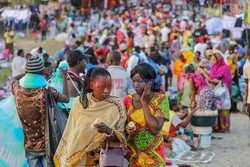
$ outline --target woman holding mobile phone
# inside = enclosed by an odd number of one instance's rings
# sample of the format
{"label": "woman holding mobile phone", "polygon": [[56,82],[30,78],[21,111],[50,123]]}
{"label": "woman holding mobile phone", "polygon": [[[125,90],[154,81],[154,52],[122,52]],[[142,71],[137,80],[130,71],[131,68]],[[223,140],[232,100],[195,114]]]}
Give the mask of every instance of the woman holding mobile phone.
{"label": "woman holding mobile phone", "polygon": [[132,69],[131,74],[131,78],[133,82],[136,93],[132,95],[129,95],[124,98],[124,103],[127,113],[129,122],[126,127],[126,131],[128,135],[128,147],[130,151],[129,160],[129,166],[165,166],[165,153],[163,135],[161,130],[163,125],[164,121],[169,119],[169,107],[168,98],[164,93],[159,93],[160,87],[155,83],[156,75],[155,71],[151,65],[145,63],[141,63]]}

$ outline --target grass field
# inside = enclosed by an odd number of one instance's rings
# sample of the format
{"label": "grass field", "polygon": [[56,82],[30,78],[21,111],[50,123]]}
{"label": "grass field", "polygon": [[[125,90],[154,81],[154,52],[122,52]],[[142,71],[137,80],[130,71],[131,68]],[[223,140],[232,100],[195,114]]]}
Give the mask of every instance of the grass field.
{"label": "grass field", "polygon": [[3,87],[5,82],[8,80],[11,75],[12,71],[11,73],[11,68],[9,67],[5,68],[2,68],[0,71],[0,87]]}
{"label": "grass field", "polygon": [[[63,47],[64,43],[64,42],[57,41],[53,40],[48,40],[43,42],[39,41],[35,42],[34,40],[28,39],[19,39],[15,41],[15,50],[19,49],[23,49],[25,52],[25,54],[30,52],[33,48],[39,47],[43,47],[47,52],[51,56],[52,56],[59,50]],[[2,68],[0,71],[0,87],[2,87],[7,80],[11,77],[12,72],[11,71],[11,67],[5,67],[7,68]]]}

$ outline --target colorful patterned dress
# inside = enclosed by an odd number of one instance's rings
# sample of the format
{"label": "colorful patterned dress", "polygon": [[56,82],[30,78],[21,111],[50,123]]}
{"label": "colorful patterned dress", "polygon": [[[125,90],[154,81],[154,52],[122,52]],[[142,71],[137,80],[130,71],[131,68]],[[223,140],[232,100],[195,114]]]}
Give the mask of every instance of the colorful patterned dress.
{"label": "colorful patterned dress", "polygon": [[[128,136],[128,146],[130,153],[130,166],[137,167],[145,167],[143,166],[152,167],[160,167],[165,166],[165,152],[163,136],[162,131],[161,131],[155,136],[150,132],[149,128],[146,124],[144,117],[143,109],[134,109],[132,101],[132,95],[124,97],[124,103],[128,116],[128,121],[134,121],[136,125],[136,130],[134,135]],[[153,116],[157,117],[161,117],[167,120],[169,119],[169,108],[168,97],[164,94],[160,93],[156,93],[152,99],[149,105],[150,110]]]}

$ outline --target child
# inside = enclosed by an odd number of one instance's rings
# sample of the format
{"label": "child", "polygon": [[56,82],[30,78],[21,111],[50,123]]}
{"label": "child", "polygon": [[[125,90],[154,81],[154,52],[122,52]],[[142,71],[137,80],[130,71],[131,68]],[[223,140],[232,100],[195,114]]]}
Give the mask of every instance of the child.
{"label": "child", "polygon": [[164,123],[163,130],[164,135],[168,138],[171,138],[176,136],[176,131],[178,131],[180,127],[186,128],[190,121],[192,116],[195,111],[196,110],[189,110],[188,112],[184,113],[184,116],[182,113],[182,116],[178,117],[178,114],[176,112],[180,111],[180,108],[178,104],[177,100],[170,100],[170,112],[169,121]]}
{"label": "child", "polygon": [[38,39],[38,34],[37,30],[33,30],[32,35],[32,36],[35,41],[36,43]]}
{"label": "child", "polygon": [[169,121],[164,123],[163,128],[163,133],[165,138],[168,143],[165,143],[166,148],[167,147],[172,147],[168,145],[173,141],[173,139],[174,137],[179,138],[187,142],[187,144],[195,148],[195,150],[198,146],[198,144],[199,138],[195,138],[190,140],[189,137],[184,134],[180,135],[176,135],[180,132],[183,133],[186,131],[182,130],[180,130],[187,127],[192,117],[196,110],[187,110],[189,111],[185,113],[180,116],[177,116],[180,115],[180,111],[179,114],[175,113],[181,110],[179,106],[177,100],[170,100],[170,113],[169,111],[170,116],[169,117]]}
{"label": "child", "polygon": [[43,56],[44,62],[49,62],[49,55],[46,53],[44,53]]}

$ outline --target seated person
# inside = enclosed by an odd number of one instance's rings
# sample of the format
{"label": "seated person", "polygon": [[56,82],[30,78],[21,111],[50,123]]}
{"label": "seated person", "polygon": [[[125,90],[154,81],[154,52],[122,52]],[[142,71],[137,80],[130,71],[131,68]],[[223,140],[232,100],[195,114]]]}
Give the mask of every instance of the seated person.
{"label": "seated person", "polygon": [[[169,105],[170,103],[169,121],[164,123],[163,128],[163,133],[165,137],[165,141],[169,143],[171,143],[174,137],[180,138],[181,139],[185,141],[186,140],[187,144],[194,147],[195,148],[197,148],[198,144],[198,140],[187,140],[187,137],[183,137],[186,135],[177,135],[179,130],[179,129],[187,127],[192,117],[196,110],[187,110],[189,111],[184,113],[180,112],[180,108],[177,101],[177,100],[170,100]],[[168,143],[164,146],[168,147]],[[179,113],[176,113],[177,112]],[[179,115],[181,116],[178,116]],[[183,132],[184,134],[184,131]]]}
{"label": "seated person", "polygon": [[180,108],[178,104],[177,100],[170,100],[170,117],[169,121],[164,123],[163,130],[164,135],[168,138],[175,137],[176,135],[176,131],[178,131],[180,127],[186,128],[190,121],[192,116],[195,111],[185,112],[187,113],[181,114],[183,115],[179,117],[177,113],[175,113],[180,111]]}

